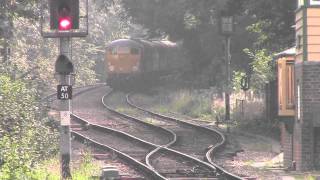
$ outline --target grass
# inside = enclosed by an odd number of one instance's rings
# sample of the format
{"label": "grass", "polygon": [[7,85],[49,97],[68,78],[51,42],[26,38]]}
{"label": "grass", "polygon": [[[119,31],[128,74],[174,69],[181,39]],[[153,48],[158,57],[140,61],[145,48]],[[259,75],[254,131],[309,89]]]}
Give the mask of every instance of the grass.
{"label": "grass", "polygon": [[163,92],[156,97],[158,101],[157,105],[153,107],[154,110],[161,113],[176,112],[185,115],[189,116],[192,118],[206,120],[211,121],[213,118],[211,110],[210,93],[201,93],[194,91],[195,92],[188,90],[180,90],[178,91],[173,92],[167,93],[169,92]]}
{"label": "grass", "polygon": [[[60,180],[60,165],[59,158],[55,158],[44,162],[35,169],[29,176],[30,177],[25,180]],[[100,172],[99,173],[100,169],[99,166],[95,163],[94,163],[90,153],[85,153],[85,154],[80,161],[79,165],[76,166],[78,167],[73,167],[71,171],[72,171],[72,179],[79,180],[86,180],[93,179],[93,176],[97,176]]]}
{"label": "grass", "polygon": [[121,107],[114,110],[116,110],[116,111],[127,114],[137,114],[137,110],[136,110],[132,108],[128,108],[130,107],[126,108]]}
{"label": "grass", "polygon": [[162,121],[159,121],[159,120],[147,117],[148,118],[144,118],[144,122],[157,126],[162,126],[160,125],[166,124]]}
{"label": "grass", "polygon": [[293,177],[297,180],[317,180],[317,177],[310,175],[298,175]]}

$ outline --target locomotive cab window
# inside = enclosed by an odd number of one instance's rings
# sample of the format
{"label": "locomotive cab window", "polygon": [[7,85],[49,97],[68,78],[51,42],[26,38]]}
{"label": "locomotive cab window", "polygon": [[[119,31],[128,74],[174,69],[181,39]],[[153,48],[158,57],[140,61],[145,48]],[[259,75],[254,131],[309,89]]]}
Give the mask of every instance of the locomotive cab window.
{"label": "locomotive cab window", "polygon": [[116,48],[110,48],[108,49],[109,53],[109,54],[114,55],[118,54],[117,53]]}

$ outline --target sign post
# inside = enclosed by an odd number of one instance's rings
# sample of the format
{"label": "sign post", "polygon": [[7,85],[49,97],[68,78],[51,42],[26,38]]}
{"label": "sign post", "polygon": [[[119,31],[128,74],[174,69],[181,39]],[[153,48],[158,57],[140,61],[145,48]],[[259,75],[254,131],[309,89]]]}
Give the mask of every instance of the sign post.
{"label": "sign post", "polygon": [[61,54],[58,58],[56,62],[56,71],[59,75],[59,84],[57,87],[57,95],[60,100],[60,120],[61,124],[60,129],[60,141],[61,171],[61,175],[62,179],[67,179],[71,178],[70,165],[71,155],[71,142],[70,121],[71,103],[72,93],[71,74],[73,71],[73,65],[69,59],[71,59],[71,55],[70,38],[60,38],[60,54]]}

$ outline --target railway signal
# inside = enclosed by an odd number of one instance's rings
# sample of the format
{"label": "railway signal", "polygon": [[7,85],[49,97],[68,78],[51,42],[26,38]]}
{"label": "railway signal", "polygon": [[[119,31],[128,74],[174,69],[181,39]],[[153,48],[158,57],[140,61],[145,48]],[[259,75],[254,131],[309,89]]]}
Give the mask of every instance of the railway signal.
{"label": "railway signal", "polygon": [[62,31],[67,31],[73,29],[79,29],[79,0],[50,0],[50,5],[49,3],[50,11],[50,29],[51,29]]}
{"label": "railway signal", "polygon": [[55,65],[55,69],[56,73],[63,75],[68,75],[72,73],[73,73],[74,69],[73,65],[72,63],[66,55],[62,54],[60,55],[59,55],[56,61]]}

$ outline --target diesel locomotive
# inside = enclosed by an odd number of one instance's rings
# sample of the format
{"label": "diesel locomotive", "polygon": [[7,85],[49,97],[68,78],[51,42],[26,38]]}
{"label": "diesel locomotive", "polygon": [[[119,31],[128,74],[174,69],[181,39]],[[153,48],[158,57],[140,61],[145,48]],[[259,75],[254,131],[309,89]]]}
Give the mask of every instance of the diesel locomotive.
{"label": "diesel locomotive", "polygon": [[156,83],[160,76],[179,71],[189,65],[189,63],[187,59],[183,57],[183,52],[181,47],[178,43],[174,43],[170,41],[149,40],[139,39],[119,39],[107,44],[105,58],[105,66],[107,77],[107,85],[114,88],[118,88],[132,86],[141,86],[151,82]]}

